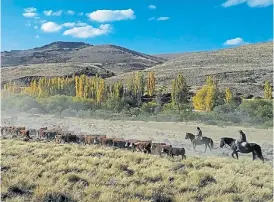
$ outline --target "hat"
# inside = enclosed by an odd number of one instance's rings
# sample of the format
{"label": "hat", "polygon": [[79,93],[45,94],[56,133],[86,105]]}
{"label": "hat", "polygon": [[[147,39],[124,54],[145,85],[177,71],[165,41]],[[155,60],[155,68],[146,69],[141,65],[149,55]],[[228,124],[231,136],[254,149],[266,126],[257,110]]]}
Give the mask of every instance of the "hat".
{"label": "hat", "polygon": [[241,133],[243,131],[241,130],[237,131]]}
{"label": "hat", "polygon": [[197,127],[198,130],[201,130],[199,129],[201,128]]}

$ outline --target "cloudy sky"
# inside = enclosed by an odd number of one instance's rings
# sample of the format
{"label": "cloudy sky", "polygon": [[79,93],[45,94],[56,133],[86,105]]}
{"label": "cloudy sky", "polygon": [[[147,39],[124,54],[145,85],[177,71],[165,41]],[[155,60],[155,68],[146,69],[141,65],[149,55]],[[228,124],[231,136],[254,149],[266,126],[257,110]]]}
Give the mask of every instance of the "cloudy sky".
{"label": "cloudy sky", "polygon": [[34,0],[2,0],[2,51],[6,50],[27,49],[44,45],[56,41],[80,41],[92,44],[113,44],[151,54],[160,53],[193,51],[210,50],[247,44],[273,40],[272,29],[273,8],[272,0],[173,0],[166,1],[162,0],[60,0],[50,0],[46,1]]}

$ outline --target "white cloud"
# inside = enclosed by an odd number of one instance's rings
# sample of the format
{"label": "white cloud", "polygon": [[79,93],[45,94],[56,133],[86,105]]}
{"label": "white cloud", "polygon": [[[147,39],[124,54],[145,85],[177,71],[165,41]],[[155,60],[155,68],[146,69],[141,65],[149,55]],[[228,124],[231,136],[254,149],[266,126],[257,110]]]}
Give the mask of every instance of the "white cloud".
{"label": "white cloud", "polygon": [[75,23],[73,22],[69,22],[62,24],[62,26],[67,27],[74,27],[75,25]]}
{"label": "white cloud", "polygon": [[149,5],[148,8],[151,9],[156,9],[156,6],[154,5]]}
{"label": "white cloud", "polygon": [[38,28],[38,26],[35,25],[34,28],[36,31]]}
{"label": "white cloud", "polygon": [[24,11],[23,15],[24,17],[31,18],[36,16],[39,14],[36,13],[37,9],[33,7],[28,7],[30,8],[25,8]]}
{"label": "white cloud", "polygon": [[153,17],[148,18],[149,21],[155,20],[157,18]]}
{"label": "white cloud", "polygon": [[51,16],[51,15],[53,11],[51,10],[47,10],[49,11],[43,11],[43,13],[47,16]]}
{"label": "white cloud", "polygon": [[102,26],[101,24],[99,28],[95,28],[89,25],[80,27],[75,27],[71,29],[64,31],[63,35],[67,36],[71,36],[77,38],[89,38],[102,35],[105,35],[111,32],[112,28],[111,25],[107,24],[103,24]]}
{"label": "white cloud", "polygon": [[61,16],[63,11],[62,10],[56,11],[54,12],[53,10],[49,10],[47,11],[43,11],[43,13],[47,16]]}
{"label": "white cloud", "polygon": [[29,22],[24,25],[27,27],[31,27],[31,23],[28,21]]}
{"label": "white cloud", "polygon": [[161,17],[157,18],[157,21],[165,21],[171,19],[168,17]]}
{"label": "white cloud", "polygon": [[37,39],[41,37],[39,35],[35,35],[36,40]]}
{"label": "white cloud", "polygon": [[75,13],[73,10],[69,10],[68,9],[67,14],[72,15],[76,14]]}
{"label": "white cloud", "polygon": [[273,0],[228,0],[221,5],[226,8],[226,7],[235,6],[240,4],[247,3],[248,6],[251,7],[265,7],[269,6],[273,4]]}
{"label": "white cloud", "polygon": [[124,20],[134,19],[135,17],[134,12],[132,9],[128,9],[126,10],[98,10],[88,14],[87,15],[90,19],[95,21],[102,22],[108,22]]}
{"label": "white cloud", "polygon": [[87,26],[89,24],[82,22],[78,21],[77,26]]}
{"label": "white cloud", "polygon": [[245,42],[242,38],[238,37],[236,38],[227,40],[224,44],[225,45],[229,46],[240,45],[247,44],[247,42]]}
{"label": "white cloud", "polygon": [[80,16],[83,16],[83,12],[77,14]]}
{"label": "white cloud", "polygon": [[45,22],[47,23],[43,23],[41,26],[42,31],[47,32],[58,32],[61,28],[62,30],[62,26],[57,24],[53,22]]}

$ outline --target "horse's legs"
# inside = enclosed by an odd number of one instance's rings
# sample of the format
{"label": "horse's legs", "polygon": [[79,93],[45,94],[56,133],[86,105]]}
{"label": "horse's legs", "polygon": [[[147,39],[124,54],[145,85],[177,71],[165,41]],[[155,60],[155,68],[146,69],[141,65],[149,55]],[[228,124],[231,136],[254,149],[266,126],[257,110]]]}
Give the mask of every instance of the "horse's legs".
{"label": "horse's legs", "polygon": [[234,150],[231,155],[234,159],[235,158],[234,155]]}
{"label": "horse's legs", "polygon": [[196,145],[193,141],[193,148],[196,152]]}
{"label": "horse's legs", "polygon": [[256,155],[254,151],[252,152],[253,160],[253,162],[256,158]]}
{"label": "horse's legs", "polygon": [[205,144],[205,148],[204,152],[206,152],[207,148],[207,144]]}

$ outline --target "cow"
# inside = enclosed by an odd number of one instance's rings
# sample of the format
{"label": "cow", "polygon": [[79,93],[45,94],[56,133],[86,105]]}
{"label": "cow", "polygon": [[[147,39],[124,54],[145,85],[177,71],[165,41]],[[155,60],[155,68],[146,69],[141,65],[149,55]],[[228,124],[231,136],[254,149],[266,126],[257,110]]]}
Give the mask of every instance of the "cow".
{"label": "cow", "polygon": [[30,135],[30,131],[28,130],[20,130],[19,133],[20,135],[27,139],[31,139]]}
{"label": "cow", "polygon": [[87,135],[84,137],[84,145],[89,144],[89,145],[94,144],[94,141],[96,137],[97,136]]}
{"label": "cow", "polygon": [[16,133],[17,137],[19,135],[21,130],[26,130],[26,128],[24,127],[13,127],[13,131],[12,129],[13,133]]}
{"label": "cow", "polygon": [[101,142],[101,141],[103,138],[107,138],[106,135],[95,135],[94,144],[98,144],[102,145]]}
{"label": "cow", "polygon": [[44,132],[44,137],[48,140],[54,140],[57,134],[57,131],[53,130],[46,130],[42,131]]}
{"label": "cow", "polygon": [[76,144],[77,140],[77,135],[75,135],[74,136],[73,131],[60,131],[62,132],[58,132],[55,138],[55,142],[58,143],[63,143],[61,142],[66,143],[75,142]]}
{"label": "cow", "polygon": [[100,145],[107,146],[112,146],[113,144],[113,138],[99,138]]}
{"label": "cow", "polygon": [[166,153],[167,154],[173,158],[175,156],[173,155],[178,156],[180,156],[181,154],[183,160],[184,158],[186,159],[185,153],[185,149],[183,148],[175,148],[171,146],[173,145],[165,145],[163,146],[162,147],[162,153]]}
{"label": "cow", "polygon": [[39,138],[41,139],[45,137],[45,135],[44,131],[47,130],[47,127],[42,127],[44,128],[40,128],[38,134],[39,132]]}
{"label": "cow", "polygon": [[62,135],[61,134],[57,134],[55,137],[55,141],[58,145],[59,144],[62,142]]}
{"label": "cow", "polygon": [[87,135],[87,133],[83,132],[79,132],[81,133],[77,134],[77,142],[80,143],[85,144],[85,138]]}
{"label": "cow", "polygon": [[61,139],[64,143],[68,142],[67,143],[73,142],[77,142],[77,135],[75,135],[73,131],[62,131],[57,133],[61,134]]}
{"label": "cow", "polygon": [[134,153],[135,150],[138,151],[150,154],[151,152],[151,141],[140,141],[132,144],[133,147],[132,148]]}
{"label": "cow", "polygon": [[139,142],[140,142],[140,140],[132,139],[128,139],[130,140],[126,140],[125,147],[129,149],[132,149],[133,148],[133,144]]}
{"label": "cow", "polygon": [[113,141],[113,146],[116,147],[121,148],[125,148],[126,142],[123,138],[114,138]]}
{"label": "cow", "polygon": [[162,147],[163,146],[167,144],[163,143],[152,143],[151,146],[151,153],[153,154],[157,154],[161,155]]}

